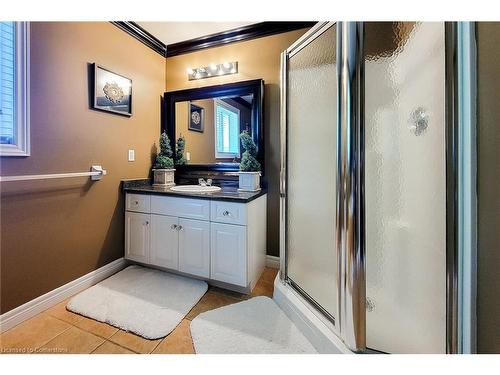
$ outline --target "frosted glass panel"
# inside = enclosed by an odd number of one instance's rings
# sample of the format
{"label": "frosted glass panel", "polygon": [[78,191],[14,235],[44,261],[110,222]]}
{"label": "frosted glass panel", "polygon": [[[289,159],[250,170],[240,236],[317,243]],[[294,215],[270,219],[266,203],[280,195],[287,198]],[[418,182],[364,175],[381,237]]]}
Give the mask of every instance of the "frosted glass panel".
{"label": "frosted glass panel", "polygon": [[337,259],[335,243],[335,225],[336,159],[336,129],[337,81],[335,56],[336,42],[336,26],[334,25],[289,59],[288,77],[287,170],[287,231],[288,277],[293,281],[328,312],[333,317],[337,316]]}
{"label": "frosted glass panel", "polygon": [[367,346],[381,351],[395,353],[444,353],[446,349],[446,274],[445,135],[445,44],[443,23],[374,23],[365,23],[365,152],[366,243],[367,309]]}

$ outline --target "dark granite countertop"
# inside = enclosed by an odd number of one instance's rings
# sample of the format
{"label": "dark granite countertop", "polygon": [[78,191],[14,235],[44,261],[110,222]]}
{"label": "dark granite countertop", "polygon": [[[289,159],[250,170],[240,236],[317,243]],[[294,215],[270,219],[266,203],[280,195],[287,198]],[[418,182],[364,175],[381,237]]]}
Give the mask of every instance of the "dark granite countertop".
{"label": "dark granite countertop", "polygon": [[162,195],[191,198],[236,202],[247,203],[267,193],[267,190],[264,188],[257,192],[239,192],[236,188],[228,187],[223,187],[221,191],[217,192],[205,193],[181,192],[169,190],[171,188],[153,187],[149,179],[140,179],[136,180],[122,180],[122,190],[127,193],[151,194]]}

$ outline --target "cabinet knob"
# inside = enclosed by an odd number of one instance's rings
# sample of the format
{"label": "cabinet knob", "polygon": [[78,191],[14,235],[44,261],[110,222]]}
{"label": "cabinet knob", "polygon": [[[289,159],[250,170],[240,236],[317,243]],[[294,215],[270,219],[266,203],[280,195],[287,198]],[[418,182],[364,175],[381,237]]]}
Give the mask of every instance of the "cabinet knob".
{"label": "cabinet knob", "polygon": [[226,210],[226,211],[223,212],[223,216],[230,216],[230,212]]}
{"label": "cabinet knob", "polygon": [[176,228],[178,227],[177,224],[172,224],[171,227],[172,230],[178,229]]}
{"label": "cabinet knob", "polygon": [[137,205],[140,203],[137,201],[135,201],[134,204]]}
{"label": "cabinet knob", "polygon": [[149,225],[149,221],[146,221],[145,224],[148,225]]}
{"label": "cabinet knob", "polygon": [[182,230],[183,228],[182,224],[181,226],[180,224],[178,227],[177,225],[177,230]]}

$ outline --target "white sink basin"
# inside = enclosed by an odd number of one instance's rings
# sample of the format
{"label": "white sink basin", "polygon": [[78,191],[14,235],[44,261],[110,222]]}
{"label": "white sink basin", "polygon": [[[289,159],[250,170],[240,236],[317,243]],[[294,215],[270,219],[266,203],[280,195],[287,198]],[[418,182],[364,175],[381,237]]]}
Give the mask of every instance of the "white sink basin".
{"label": "white sink basin", "polygon": [[221,190],[221,188],[217,186],[210,186],[190,185],[177,185],[179,186],[174,186],[169,189],[173,191],[183,192],[204,193],[217,192]]}

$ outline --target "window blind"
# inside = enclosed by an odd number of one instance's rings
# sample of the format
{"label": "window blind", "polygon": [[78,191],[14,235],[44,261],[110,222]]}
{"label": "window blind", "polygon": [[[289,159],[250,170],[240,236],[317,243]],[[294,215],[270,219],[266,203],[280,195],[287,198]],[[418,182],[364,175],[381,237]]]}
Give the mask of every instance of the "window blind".
{"label": "window blind", "polygon": [[221,105],[216,105],[216,121],[217,143],[217,153],[224,154],[239,155],[239,114]]}
{"label": "window blind", "polygon": [[15,29],[15,22],[8,22],[2,21],[0,24],[0,144],[15,144],[15,125],[16,121],[15,114],[15,83],[16,79],[15,74],[15,58],[16,54],[15,48],[16,42]]}

